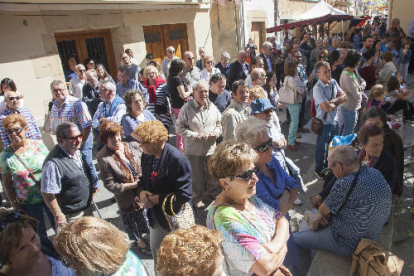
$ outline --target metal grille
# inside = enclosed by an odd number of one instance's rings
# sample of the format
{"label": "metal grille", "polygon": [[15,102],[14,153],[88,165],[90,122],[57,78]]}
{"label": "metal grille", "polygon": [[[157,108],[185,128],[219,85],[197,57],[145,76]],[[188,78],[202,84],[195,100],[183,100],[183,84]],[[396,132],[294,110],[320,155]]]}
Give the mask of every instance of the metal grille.
{"label": "metal grille", "polygon": [[68,40],[70,41],[65,41],[57,42],[57,45],[60,58],[62,63],[62,67],[65,68],[67,67],[67,59],[70,57],[75,57],[76,61],[79,62],[78,57],[77,51],[75,43],[75,40]]}
{"label": "metal grille", "polygon": [[90,39],[85,40],[89,57],[95,61],[95,63],[99,63],[103,64],[105,68],[109,68],[107,58],[107,52],[106,50],[104,38],[94,38]]}

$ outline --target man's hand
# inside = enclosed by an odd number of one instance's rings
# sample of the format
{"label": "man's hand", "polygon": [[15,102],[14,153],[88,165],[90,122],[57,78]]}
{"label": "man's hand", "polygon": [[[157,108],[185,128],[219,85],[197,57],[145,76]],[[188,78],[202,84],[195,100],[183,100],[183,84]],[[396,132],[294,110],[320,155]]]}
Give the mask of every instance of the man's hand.
{"label": "man's hand", "polygon": [[67,223],[66,218],[64,214],[60,212],[61,213],[56,214],[55,216],[55,220],[56,228],[60,228],[61,227]]}
{"label": "man's hand", "polygon": [[319,207],[322,202],[322,197],[318,194],[316,194],[311,197],[311,202],[312,208],[319,208]]}
{"label": "man's hand", "polygon": [[197,133],[197,135],[196,139],[199,140],[203,140],[207,139],[207,135],[203,133]]}
{"label": "man's hand", "polygon": [[144,208],[148,209],[153,207],[155,205],[151,200],[151,196],[153,196],[153,194],[148,191],[144,190],[142,191],[141,191],[139,195],[140,201]]}
{"label": "man's hand", "polygon": [[280,204],[279,203],[279,208],[280,212],[284,215],[290,210],[293,204],[293,202],[294,201],[290,200],[290,192],[285,189],[282,194],[278,199]]}
{"label": "man's hand", "polygon": [[217,137],[217,133],[214,131],[209,134],[208,139],[216,139]]}

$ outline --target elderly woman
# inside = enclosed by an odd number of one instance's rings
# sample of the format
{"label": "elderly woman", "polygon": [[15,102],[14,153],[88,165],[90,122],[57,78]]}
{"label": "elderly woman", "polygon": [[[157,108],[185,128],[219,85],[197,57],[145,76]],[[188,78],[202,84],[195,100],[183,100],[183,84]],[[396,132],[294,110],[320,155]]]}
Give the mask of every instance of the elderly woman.
{"label": "elderly woman", "polygon": [[210,174],[207,168],[208,161],[216,148],[216,140],[221,134],[221,113],[213,103],[209,101],[209,88],[206,82],[200,81],[193,86],[193,95],[194,99],[186,103],[181,110],[176,125],[176,133],[185,138],[185,152],[186,156],[191,163],[193,184],[192,197],[194,203],[198,208],[203,209],[209,205],[221,191],[220,187]]}
{"label": "elderly woman", "polygon": [[100,170],[100,176],[105,186],[110,192],[114,193],[126,231],[130,240],[134,242],[139,249],[144,253],[150,254],[150,251],[145,242],[142,238],[144,234],[149,232],[148,220],[146,214],[146,210],[142,209],[135,211],[134,207],[136,192],[141,172],[140,164],[142,152],[138,143],[134,141],[130,142],[121,142],[122,127],[114,122],[107,122],[102,124],[99,130],[99,142],[106,145],[101,149],[97,155],[97,159]]}
{"label": "elderly woman", "polygon": [[401,195],[403,187],[404,158],[404,152],[402,138],[391,129],[389,127],[387,123],[387,116],[385,112],[378,107],[371,107],[364,112],[363,119],[364,125],[375,125],[382,129],[384,134],[383,147],[384,150],[392,155],[396,163],[396,180],[395,185],[394,194]]}
{"label": "elderly woman", "polygon": [[377,83],[381,84],[385,87],[387,87],[390,79],[392,75],[397,73],[397,69],[393,61],[394,59],[394,54],[390,52],[384,52],[381,56],[383,66],[381,70],[379,72]]}
{"label": "elderly woman", "polygon": [[191,166],[187,158],[177,149],[167,143],[168,139],[168,131],[160,121],[154,120],[140,123],[131,135],[140,142],[139,143],[144,153],[141,159],[142,173],[136,199],[141,207],[148,209],[148,217],[150,225],[150,242],[154,263],[154,268],[156,268],[157,258],[156,260],[157,252],[163,238],[171,230],[162,208],[163,202],[167,200],[171,203],[170,208],[165,208],[165,212],[171,216],[173,212],[178,213],[182,206],[188,202],[191,204],[192,189]]}
{"label": "elderly woman", "polygon": [[23,211],[0,209],[0,276],[7,276],[37,275],[48,276],[75,276],[74,271],[64,266],[60,260],[60,256],[56,252],[52,243],[46,238],[39,238],[37,231],[38,225],[38,221],[27,215]]}
{"label": "elderly woman", "polygon": [[[273,155],[272,139],[269,136],[269,129],[263,120],[253,117],[251,117],[238,126],[236,133],[237,141],[242,141],[253,147],[258,156],[257,165],[258,168],[257,196],[267,204],[279,211],[288,218],[288,212],[292,207],[298,195],[298,184],[282,167],[277,159]],[[284,264],[291,265],[298,262],[299,258],[295,244],[292,235],[288,242],[288,252]]]}
{"label": "elderly woman", "polygon": [[54,217],[44,202],[40,189],[40,181],[42,177],[42,166],[45,159],[49,152],[41,140],[32,140],[26,138],[27,126],[27,122],[21,114],[10,114],[3,121],[3,126],[11,142],[10,146],[5,149],[0,155],[0,170],[2,177],[2,183],[7,197],[14,208],[23,210],[29,215],[39,221],[39,235],[47,237],[45,220],[44,219],[44,212],[46,212],[51,223],[54,227]]}
{"label": "elderly woman", "polygon": [[144,75],[148,78],[143,84],[147,89],[150,97],[146,109],[150,111],[155,117],[157,119],[161,121],[168,130],[170,128],[171,120],[171,112],[169,104],[169,97],[170,97],[168,89],[166,89],[167,85],[164,79],[158,75],[158,71],[156,67],[151,65],[146,67],[144,71]]}
{"label": "elderly woman", "polygon": [[156,119],[153,114],[149,111],[145,109],[145,96],[141,91],[137,90],[129,90],[124,94],[124,99],[127,110],[127,114],[122,118],[121,123],[123,131],[124,139],[126,141],[132,141],[131,133],[133,132],[136,126],[142,122]]}
{"label": "elderly woman", "polygon": [[366,83],[360,76],[358,72],[358,68],[362,58],[362,54],[358,51],[352,49],[348,54],[344,61],[345,68],[342,73],[340,79],[340,87],[345,93],[347,97],[347,101],[342,104],[339,110],[341,114],[343,121],[341,124],[343,127],[341,135],[345,136],[353,133],[358,119],[358,111],[361,107],[362,93],[365,89]]}
{"label": "elderly woman", "polygon": [[66,224],[58,234],[55,239],[56,249],[62,256],[75,269],[77,276],[105,276],[109,275],[114,276],[122,276],[137,275],[148,276],[146,269],[138,257],[133,252],[129,250],[129,245],[124,233],[119,230],[112,224],[102,219],[91,217],[83,217],[71,223]]}
{"label": "elderly woman", "polygon": [[225,141],[218,146],[209,161],[209,169],[214,178],[218,180],[223,190],[211,207],[207,216],[207,228],[216,229],[222,233],[224,238],[222,245],[228,275],[254,275],[265,276],[277,273],[282,264],[286,254],[286,242],[289,236],[289,227],[287,219],[278,211],[262,201],[259,197],[255,196],[258,170],[255,164],[258,159],[258,155],[249,145],[232,141]]}
{"label": "elderly woman", "polygon": [[226,276],[222,269],[223,257],[221,249],[221,245],[223,238],[220,232],[216,230],[212,230],[200,225],[196,225],[188,229],[180,229],[172,232],[165,237],[158,252],[158,264],[157,269],[160,276],[221,276]]}
{"label": "elderly woman", "polygon": [[[192,91],[188,89],[179,76],[182,72],[185,66],[184,60],[177,59],[173,59],[170,66],[167,84],[171,95],[171,103],[172,111],[177,119],[181,108],[191,95]],[[177,135],[176,138],[176,146],[179,150],[184,151],[184,140],[181,136]]]}
{"label": "elderly woman", "polygon": [[203,65],[204,69],[200,72],[200,80],[204,80],[203,81],[209,82],[211,76],[217,73],[220,73],[220,70],[217,68],[215,68],[215,62],[213,57],[208,55],[207,55],[203,57]]}

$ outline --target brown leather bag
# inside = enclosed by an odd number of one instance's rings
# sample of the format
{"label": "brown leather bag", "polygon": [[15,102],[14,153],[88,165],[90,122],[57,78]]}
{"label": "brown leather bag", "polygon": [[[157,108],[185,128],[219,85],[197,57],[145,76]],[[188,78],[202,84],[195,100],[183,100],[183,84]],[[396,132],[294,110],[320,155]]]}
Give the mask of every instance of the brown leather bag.
{"label": "brown leather bag", "polygon": [[323,124],[322,120],[315,117],[312,118],[311,129],[315,134],[320,135],[322,133],[323,129]]}
{"label": "brown leather bag", "polygon": [[351,268],[348,276],[353,276],[356,272],[360,276],[379,276],[383,275],[390,276],[400,276],[404,263],[399,257],[381,247],[378,243],[368,239],[363,238],[360,242],[356,250],[353,255],[353,260]]}

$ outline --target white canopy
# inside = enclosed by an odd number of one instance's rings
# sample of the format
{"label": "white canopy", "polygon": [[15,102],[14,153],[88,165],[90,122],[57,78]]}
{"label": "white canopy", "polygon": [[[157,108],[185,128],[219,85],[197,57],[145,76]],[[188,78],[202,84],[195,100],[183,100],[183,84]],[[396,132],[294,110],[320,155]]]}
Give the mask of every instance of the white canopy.
{"label": "white canopy", "polygon": [[301,15],[296,18],[297,21],[306,20],[310,19],[317,18],[328,15],[349,15],[345,12],[340,10],[333,7],[327,3],[322,0],[317,4],[311,8]]}

